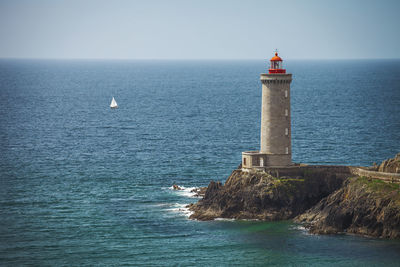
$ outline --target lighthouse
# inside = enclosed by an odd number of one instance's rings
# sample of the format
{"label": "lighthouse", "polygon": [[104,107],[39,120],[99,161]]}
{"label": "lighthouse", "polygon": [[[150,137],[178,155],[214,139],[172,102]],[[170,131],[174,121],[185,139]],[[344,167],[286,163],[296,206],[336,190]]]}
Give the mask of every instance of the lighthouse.
{"label": "lighthouse", "polygon": [[242,152],[242,170],[257,169],[262,169],[266,167],[283,167],[292,165],[291,156],[291,127],[290,104],[290,84],[292,80],[292,74],[287,74],[282,65],[283,60],[279,57],[277,51],[274,56],[270,59],[270,64],[268,72],[261,74],[260,78],[262,85],[261,129],[260,140],[260,151],[250,151]]}

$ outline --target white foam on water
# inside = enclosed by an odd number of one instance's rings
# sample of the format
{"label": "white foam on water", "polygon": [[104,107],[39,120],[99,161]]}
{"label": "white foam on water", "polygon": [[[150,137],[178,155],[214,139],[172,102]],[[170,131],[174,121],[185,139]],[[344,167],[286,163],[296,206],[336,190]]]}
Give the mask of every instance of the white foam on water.
{"label": "white foam on water", "polygon": [[305,231],[307,231],[307,230],[304,226],[300,225],[295,225],[297,226],[293,226],[293,229]]}
{"label": "white foam on water", "polygon": [[189,205],[187,203],[185,204],[179,203],[175,203],[171,205],[166,209],[167,211],[180,214],[186,217],[188,217],[194,213],[185,206]]}
{"label": "white foam on water", "polygon": [[299,224],[294,224],[290,226],[290,229],[305,231],[306,231],[306,229],[303,225]]}
{"label": "white foam on water", "polygon": [[179,188],[181,188],[181,190],[176,190],[172,187],[174,186],[168,187],[168,189],[172,190],[177,194],[184,197],[191,198],[202,198],[198,196],[197,197],[195,192],[192,192],[192,190],[199,188],[197,187],[188,187],[180,186],[178,185]]}
{"label": "white foam on water", "polygon": [[[184,216],[188,218],[194,213],[187,208],[186,207],[189,203],[162,203],[158,204],[158,205],[171,214],[174,214],[180,216]],[[181,189],[180,190],[176,190],[173,186],[169,187],[163,187],[160,189],[164,190],[168,190],[181,197],[190,198],[202,198],[198,196],[197,197],[195,192],[192,192],[193,190],[199,188],[197,187],[186,187],[178,185],[177,186]]]}
{"label": "white foam on water", "polygon": [[169,208],[170,204],[168,203],[156,203],[158,204],[153,204],[148,206],[161,207],[167,207],[168,206]]}
{"label": "white foam on water", "polygon": [[297,226],[297,224],[292,226],[289,228],[295,230],[299,231],[304,235],[313,235],[315,234],[311,234],[303,225],[298,224]]}
{"label": "white foam on water", "polygon": [[215,218],[214,221],[236,221],[236,219],[232,218]]}

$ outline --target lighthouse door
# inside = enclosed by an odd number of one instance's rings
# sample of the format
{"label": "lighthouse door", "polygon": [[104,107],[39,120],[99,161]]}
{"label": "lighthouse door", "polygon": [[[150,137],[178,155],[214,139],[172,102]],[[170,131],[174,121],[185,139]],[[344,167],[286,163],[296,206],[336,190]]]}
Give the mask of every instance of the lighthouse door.
{"label": "lighthouse door", "polygon": [[260,157],[260,167],[263,167],[264,165],[264,158],[262,157]]}

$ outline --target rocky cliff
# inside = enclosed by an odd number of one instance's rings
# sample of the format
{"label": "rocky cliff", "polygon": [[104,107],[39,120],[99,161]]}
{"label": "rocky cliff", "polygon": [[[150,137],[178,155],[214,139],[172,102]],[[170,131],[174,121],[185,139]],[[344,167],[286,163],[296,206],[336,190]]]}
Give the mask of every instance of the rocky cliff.
{"label": "rocky cliff", "polygon": [[295,221],[302,223],[313,233],[323,234],[340,233],[350,233],[387,238],[400,238],[400,185],[387,183],[379,180],[360,177],[354,177],[347,180],[341,188],[322,200],[316,205],[306,212],[296,217]]}
{"label": "rocky cliff", "polygon": [[284,220],[292,218],[302,213],[316,204],[323,198],[341,187],[344,177],[331,172],[307,171],[303,171],[299,176],[291,178],[287,177],[276,178],[266,173],[249,173],[238,170],[234,170],[224,185],[218,182],[211,182],[206,190],[204,198],[197,203],[189,206],[190,210],[194,212],[191,218],[201,220],[211,220],[217,218],[251,219],[270,220]]}
{"label": "rocky cliff", "polygon": [[[282,175],[282,169],[268,170],[264,172],[244,172],[239,169],[232,172],[224,185],[219,182],[211,182],[207,188],[203,198],[197,203],[188,206],[193,213],[190,218],[201,220],[211,220],[218,218],[250,219],[265,220],[282,220],[293,219],[297,222],[303,224],[313,233],[323,234],[340,233],[350,233],[387,238],[400,238],[400,184],[363,177],[357,177],[349,170],[353,167],[339,166],[300,166],[287,168],[286,173]],[[380,164],[379,170],[387,172],[398,169],[397,165],[400,158],[399,154],[393,159],[389,159]]]}
{"label": "rocky cliff", "polygon": [[388,159],[384,161],[379,165],[378,170],[380,172],[399,173],[400,173],[400,153],[398,153],[395,157],[395,158]]}

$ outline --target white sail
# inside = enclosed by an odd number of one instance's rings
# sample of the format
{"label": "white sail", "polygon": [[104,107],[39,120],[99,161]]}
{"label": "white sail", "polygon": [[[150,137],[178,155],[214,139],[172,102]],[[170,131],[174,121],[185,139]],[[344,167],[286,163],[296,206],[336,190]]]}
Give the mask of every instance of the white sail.
{"label": "white sail", "polygon": [[112,108],[117,108],[118,107],[117,103],[114,98],[113,96],[110,106]]}

